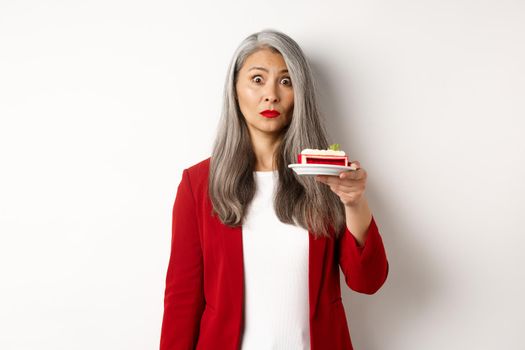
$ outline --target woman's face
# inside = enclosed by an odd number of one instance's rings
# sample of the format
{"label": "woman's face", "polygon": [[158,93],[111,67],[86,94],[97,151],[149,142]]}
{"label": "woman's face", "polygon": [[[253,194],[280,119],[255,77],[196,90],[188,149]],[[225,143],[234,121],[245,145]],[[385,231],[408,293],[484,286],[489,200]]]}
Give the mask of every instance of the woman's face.
{"label": "woman's face", "polygon": [[[283,128],[289,124],[292,116],[294,100],[294,94],[291,79],[284,60],[281,54],[272,52],[270,49],[262,49],[248,56],[238,74],[236,86],[236,92],[240,109],[247,123],[249,129],[252,136],[263,136],[262,134],[277,136]],[[278,111],[280,114],[276,117],[272,118],[259,114],[266,110]]]}

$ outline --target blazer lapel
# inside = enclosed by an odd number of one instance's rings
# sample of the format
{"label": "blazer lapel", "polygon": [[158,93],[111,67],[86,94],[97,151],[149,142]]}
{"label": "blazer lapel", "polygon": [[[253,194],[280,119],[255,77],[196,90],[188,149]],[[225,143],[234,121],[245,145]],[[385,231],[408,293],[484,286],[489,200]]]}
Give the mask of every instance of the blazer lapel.
{"label": "blazer lapel", "polygon": [[326,238],[319,238],[315,239],[314,235],[309,230],[309,296],[310,314],[310,318],[314,318],[313,317],[317,308],[317,304],[319,296],[322,273],[324,269]]}
{"label": "blazer lapel", "polygon": [[239,328],[243,317],[244,285],[243,251],[242,238],[242,226],[230,227],[221,224],[221,229],[219,233],[222,237],[224,257],[227,272],[224,276],[228,278],[227,283],[229,290],[228,300],[223,300],[223,302],[228,304],[231,308],[231,312],[235,316],[235,320],[239,323]]}
{"label": "blazer lapel", "polygon": [[238,227],[228,229],[223,235],[226,249],[226,256],[230,262],[229,264],[232,273],[227,275],[232,276],[231,284],[233,293],[232,296],[237,300],[243,300],[244,280],[243,256],[242,235],[242,226],[236,226]]}

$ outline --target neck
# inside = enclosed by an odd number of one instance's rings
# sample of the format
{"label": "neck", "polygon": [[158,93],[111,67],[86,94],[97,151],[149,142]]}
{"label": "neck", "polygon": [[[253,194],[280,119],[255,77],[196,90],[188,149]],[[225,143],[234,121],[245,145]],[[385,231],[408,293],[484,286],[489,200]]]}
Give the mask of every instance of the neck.
{"label": "neck", "polygon": [[276,150],[280,145],[281,139],[277,137],[273,137],[269,135],[264,135],[257,137],[252,136],[252,145],[256,158],[255,171],[271,171],[276,170],[276,164],[274,164],[274,154]]}

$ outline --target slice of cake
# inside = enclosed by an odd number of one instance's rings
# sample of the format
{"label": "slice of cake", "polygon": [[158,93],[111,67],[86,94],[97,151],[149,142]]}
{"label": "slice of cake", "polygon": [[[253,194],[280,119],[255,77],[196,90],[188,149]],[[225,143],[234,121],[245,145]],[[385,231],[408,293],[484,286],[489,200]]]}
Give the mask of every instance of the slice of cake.
{"label": "slice of cake", "polygon": [[345,166],[349,166],[348,158],[345,154],[345,152],[339,149],[341,145],[337,144],[331,144],[327,150],[310,149],[306,149],[302,150],[298,157],[298,164],[324,164]]}

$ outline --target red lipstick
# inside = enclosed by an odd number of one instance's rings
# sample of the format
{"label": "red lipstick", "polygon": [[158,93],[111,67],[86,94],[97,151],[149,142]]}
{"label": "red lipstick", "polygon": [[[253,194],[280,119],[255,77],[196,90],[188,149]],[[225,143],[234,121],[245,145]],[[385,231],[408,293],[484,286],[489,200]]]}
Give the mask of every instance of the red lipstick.
{"label": "red lipstick", "polygon": [[265,117],[270,118],[275,118],[279,116],[280,114],[281,113],[275,110],[266,110],[259,113]]}

